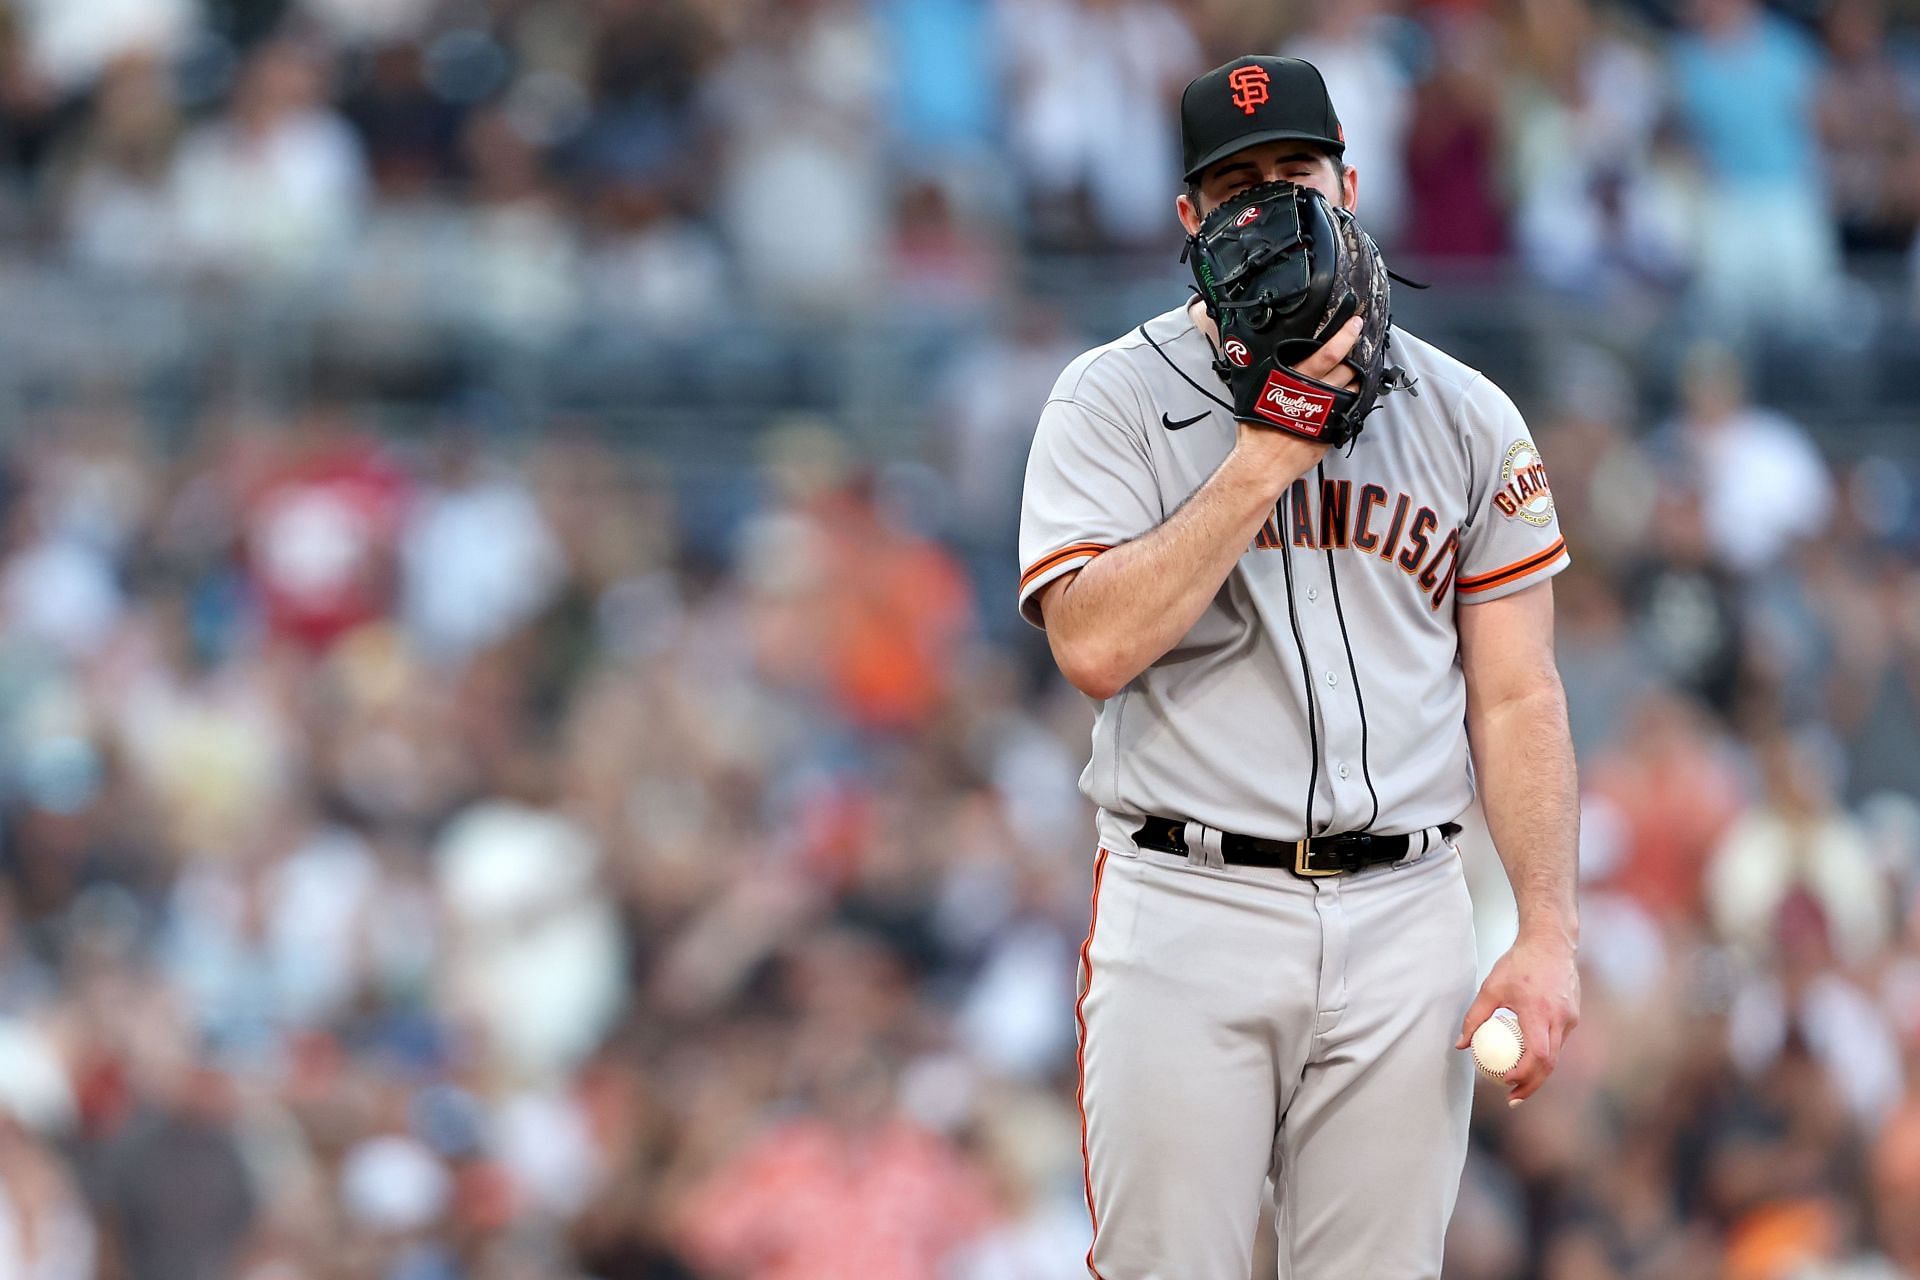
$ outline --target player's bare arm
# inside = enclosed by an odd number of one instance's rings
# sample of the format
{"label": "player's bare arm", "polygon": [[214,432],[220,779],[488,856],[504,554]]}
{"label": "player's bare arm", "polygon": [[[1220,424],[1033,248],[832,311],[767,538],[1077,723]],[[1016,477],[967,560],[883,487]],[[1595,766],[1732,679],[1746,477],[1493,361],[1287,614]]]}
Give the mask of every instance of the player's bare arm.
{"label": "player's bare arm", "polygon": [[[1312,469],[1326,452],[1326,446],[1241,421],[1234,448],[1210,478],[1172,516],[1148,534],[1111,549],[1080,570],[1051,583],[1038,598],[1051,649],[1062,674],[1079,690],[1100,701],[1110,697],[1186,636],[1242,556],[1288,486]],[[1340,383],[1353,377],[1342,363],[1362,325],[1356,317],[1302,366],[1305,373]]]}
{"label": "player's bare arm", "polygon": [[1494,965],[1464,1021],[1458,1047],[1465,1048],[1472,1031],[1499,1007],[1511,1008],[1519,1017],[1528,1052],[1507,1078],[1515,1102],[1532,1095],[1553,1071],[1563,1041],[1578,1020],[1579,984],[1575,959],[1578,937],[1576,890],[1578,815],[1577,779],[1564,694],[1554,661],[1551,584],[1543,582],[1503,598],[1458,609],[1460,645],[1467,690],[1469,740],[1489,829],[1512,884],[1519,911],[1519,933],[1513,947]]}

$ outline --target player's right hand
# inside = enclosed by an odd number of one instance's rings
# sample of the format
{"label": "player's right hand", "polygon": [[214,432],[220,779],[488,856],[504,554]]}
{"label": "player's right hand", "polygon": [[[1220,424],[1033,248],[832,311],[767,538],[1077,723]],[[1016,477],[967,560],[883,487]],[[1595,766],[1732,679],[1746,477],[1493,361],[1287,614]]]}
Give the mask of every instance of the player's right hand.
{"label": "player's right hand", "polygon": [[[1277,495],[1320,462],[1329,446],[1283,430],[1278,430],[1242,419],[1238,421],[1236,453],[1250,459]],[[1342,388],[1354,381],[1354,371],[1343,362],[1363,329],[1361,317],[1355,316],[1312,355],[1294,367],[1299,373]]]}
{"label": "player's right hand", "polygon": [[1510,949],[1494,964],[1463,1020],[1456,1049],[1469,1049],[1473,1032],[1500,1007],[1512,1009],[1520,1022],[1525,1049],[1519,1064],[1502,1079],[1510,1091],[1509,1105],[1517,1105],[1541,1087],[1557,1066],[1562,1045],[1579,1020],[1580,983],[1574,948],[1564,933],[1522,930]]}

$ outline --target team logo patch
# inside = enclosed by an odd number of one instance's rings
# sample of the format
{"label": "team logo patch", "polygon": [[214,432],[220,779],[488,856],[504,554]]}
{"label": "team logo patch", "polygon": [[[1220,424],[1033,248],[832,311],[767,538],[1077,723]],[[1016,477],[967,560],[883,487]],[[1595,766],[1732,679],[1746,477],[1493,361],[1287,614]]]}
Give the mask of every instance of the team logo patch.
{"label": "team logo patch", "polygon": [[1250,351],[1243,341],[1237,338],[1229,338],[1222,344],[1222,354],[1231,363],[1237,367],[1246,368],[1250,363]]}
{"label": "team logo patch", "polygon": [[1503,516],[1538,526],[1547,526],[1554,518],[1554,506],[1545,466],[1533,442],[1522,439],[1514,442],[1507,451],[1502,465],[1500,490],[1493,496],[1493,503]]}
{"label": "team logo patch", "polygon": [[1245,226],[1256,220],[1260,216],[1261,210],[1259,206],[1252,206],[1242,212],[1235,220],[1234,224],[1236,228]]}
{"label": "team logo patch", "polygon": [[1303,435],[1317,437],[1322,434],[1335,403],[1333,393],[1320,391],[1293,378],[1281,371],[1275,370],[1269,374],[1268,379],[1253,407],[1256,415],[1287,426]]}
{"label": "team logo patch", "polygon": [[1232,93],[1232,104],[1242,109],[1245,114],[1253,116],[1256,108],[1269,100],[1269,76],[1266,70],[1257,64],[1237,68],[1229,75],[1228,80]]}

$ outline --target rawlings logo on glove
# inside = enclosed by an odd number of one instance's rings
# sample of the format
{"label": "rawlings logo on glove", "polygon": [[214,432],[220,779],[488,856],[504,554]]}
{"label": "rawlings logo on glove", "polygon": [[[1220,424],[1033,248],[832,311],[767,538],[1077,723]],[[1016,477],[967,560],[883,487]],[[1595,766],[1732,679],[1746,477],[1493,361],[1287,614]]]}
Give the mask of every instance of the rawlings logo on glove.
{"label": "rawlings logo on glove", "polygon": [[1314,438],[1320,438],[1335,405],[1334,393],[1315,391],[1298,378],[1277,370],[1269,374],[1267,383],[1253,410],[1258,416]]}
{"label": "rawlings logo on glove", "polygon": [[[1376,245],[1349,213],[1312,188],[1280,181],[1244,191],[1209,214],[1182,256],[1191,263],[1198,290],[1220,333],[1220,355],[1213,367],[1231,393],[1235,416],[1337,446],[1353,441],[1383,392],[1396,384],[1399,373],[1385,362],[1391,316],[1389,275]],[[1342,389],[1306,376],[1296,368],[1356,313],[1364,325],[1345,362],[1356,374],[1354,385]]]}

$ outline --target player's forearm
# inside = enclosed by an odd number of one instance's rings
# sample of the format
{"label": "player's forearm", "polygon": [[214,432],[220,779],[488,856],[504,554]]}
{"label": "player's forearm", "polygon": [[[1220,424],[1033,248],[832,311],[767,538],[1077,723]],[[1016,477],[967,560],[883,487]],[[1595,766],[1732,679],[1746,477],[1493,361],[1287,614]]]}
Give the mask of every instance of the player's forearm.
{"label": "player's forearm", "polygon": [[1578,785],[1563,690],[1556,676],[1544,675],[1525,695],[1470,714],[1469,729],[1475,771],[1490,832],[1509,877],[1516,898],[1521,934],[1550,934],[1576,944],[1578,936],[1577,889]]}
{"label": "player's forearm", "polygon": [[1111,696],[1179,642],[1193,626],[1273,511],[1279,494],[1323,452],[1287,438],[1242,442],[1190,499],[1156,529],[1100,555],[1044,601],[1044,616],[1051,647],[1064,675],[1082,691],[1101,700]]}

